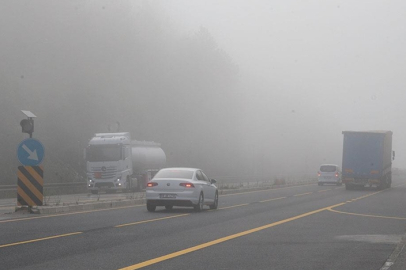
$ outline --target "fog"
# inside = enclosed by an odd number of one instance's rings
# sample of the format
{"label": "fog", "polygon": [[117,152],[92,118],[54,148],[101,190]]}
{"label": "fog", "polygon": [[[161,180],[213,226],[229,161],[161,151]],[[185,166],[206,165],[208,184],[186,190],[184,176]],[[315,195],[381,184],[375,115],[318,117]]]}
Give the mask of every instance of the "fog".
{"label": "fog", "polygon": [[406,61],[405,10],[406,4],[401,1],[200,1],[66,1],[4,1],[0,9],[0,79],[1,147],[0,166],[5,173],[0,178],[0,184],[14,183],[17,169],[16,146],[28,135],[22,133],[18,122],[25,117],[19,110],[29,110],[36,114],[34,136],[45,145],[45,181],[76,181],[84,170],[82,152],[94,132],[130,131],[133,139],[159,141],[168,158],[168,166],[182,166],[201,167],[212,177],[237,176],[272,178],[278,176],[311,175],[316,173],[321,162],[341,164],[342,130],[393,130],[393,147],[397,154],[393,166],[404,168],[406,147],[402,140],[406,135],[406,128],[401,120],[405,112]]}
{"label": "fog", "polygon": [[180,26],[190,31],[200,25],[207,27],[221,47],[226,50],[238,65],[244,90],[245,123],[252,132],[246,138],[259,144],[271,162],[266,162],[275,170],[289,171],[293,168],[302,168],[309,172],[320,162],[341,163],[342,130],[392,130],[394,134],[393,148],[397,151],[396,167],[404,167],[405,146],[402,142],[406,129],[401,120],[405,110],[403,104],[406,99],[406,80],[403,74],[406,66],[406,56],[405,19],[404,12],[406,5],[403,1],[226,1],[162,1]]}

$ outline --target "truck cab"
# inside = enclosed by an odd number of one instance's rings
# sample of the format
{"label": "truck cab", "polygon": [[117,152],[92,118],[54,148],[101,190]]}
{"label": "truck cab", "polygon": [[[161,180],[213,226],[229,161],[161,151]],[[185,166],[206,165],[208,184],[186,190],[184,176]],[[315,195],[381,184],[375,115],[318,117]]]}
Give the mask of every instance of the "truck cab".
{"label": "truck cab", "polygon": [[131,155],[131,140],[130,135],[127,131],[122,133],[96,133],[94,137],[90,140],[85,154],[86,160],[87,176],[88,180],[87,187],[93,194],[97,194],[101,190],[106,190],[106,192],[113,192],[117,190],[124,190],[129,188],[131,176],[133,173]]}

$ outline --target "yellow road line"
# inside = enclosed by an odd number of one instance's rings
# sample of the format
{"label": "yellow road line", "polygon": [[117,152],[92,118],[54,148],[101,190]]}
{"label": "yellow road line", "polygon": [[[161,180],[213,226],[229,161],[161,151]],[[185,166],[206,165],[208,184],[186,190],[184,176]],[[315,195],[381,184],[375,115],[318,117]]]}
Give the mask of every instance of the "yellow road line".
{"label": "yellow road line", "polygon": [[305,217],[336,207],[346,203],[342,203],[328,207],[323,208],[309,212],[290,218],[269,224],[252,229],[224,237],[202,244],[182,250],[169,254],[149,260],[136,264],[126,267],[119,269],[122,270],[139,269],[148,266],[170,259],[190,253],[199,250],[215,245],[234,239],[240,237],[260,231],[279,225],[292,221]]}
{"label": "yellow road line", "polygon": [[13,246],[19,245],[36,242],[53,239],[63,237],[75,235],[81,234],[84,232],[73,232],[75,233],[71,233],[59,235],[53,236],[37,239],[25,241],[13,243],[8,244],[0,245],[0,248],[8,247]]}
{"label": "yellow road line", "polygon": [[406,218],[402,217],[398,217],[382,216],[376,215],[360,214],[348,212],[346,212],[335,210],[330,208],[326,210],[337,213],[351,215],[367,217],[379,218],[390,219],[402,220],[406,220]]}
{"label": "yellow road line", "polygon": [[356,198],[351,201],[354,201],[359,200],[365,198],[376,194],[385,191],[383,190],[380,191],[372,193],[370,193],[361,197]]}
{"label": "yellow road line", "polygon": [[[8,247],[13,246],[24,244],[37,242],[46,240],[75,235],[84,233],[82,232],[73,232],[75,233],[71,233],[53,236],[37,239],[13,243],[8,244],[0,245],[0,248]],[[168,216],[166,217],[148,220],[141,221],[132,223],[117,225],[113,227],[117,227],[115,228],[145,223],[156,221],[173,218],[185,216],[189,215],[191,214],[182,214],[180,215]]]}
{"label": "yellow road line", "polygon": [[[341,203],[335,205],[323,208],[309,212],[290,218],[280,221],[269,224],[249,230],[238,233],[221,238],[199,245],[192,247],[176,252],[159,257],[119,269],[120,270],[124,270],[139,269],[151,265],[180,256],[202,249],[230,240],[260,231],[266,229],[298,219],[318,213],[326,210],[331,211],[336,211],[333,208],[344,205],[347,203],[351,203],[353,201],[349,201]],[[380,192],[376,192],[357,198],[355,200],[365,198]],[[242,206],[242,205],[235,205],[237,206],[226,207],[228,208]],[[299,194],[296,196],[309,194],[308,192],[303,194]],[[243,204],[244,205],[248,204]]]}
{"label": "yellow road line", "polygon": [[131,223],[124,224],[113,226],[117,228],[120,227],[135,225],[145,223],[156,221],[168,219],[173,218],[187,216],[191,214],[180,214],[182,215],[177,215],[169,216],[161,218],[147,220]]}
{"label": "yellow road line", "polygon": [[145,204],[143,205],[135,205],[119,207],[110,208],[93,210],[82,211],[66,213],[56,214],[50,215],[40,216],[25,218],[13,219],[0,221],[0,223],[14,222],[19,221],[30,220],[35,219],[48,218],[52,217],[65,216],[69,215],[82,214],[96,212],[114,210],[119,209],[123,209],[128,208],[145,206]]}
{"label": "yellow road line", "polygon": [[310,192],[306,193],[298,194],[294,195],[294,197],[299,196],[308,195],[313,193],[314,192]]}
{"label": "yellow road line", "polygon": [[268,202],[271,201],[283,199],[288,198],[286,197],[278,197],[280,198],[276,198],[264,200],[260,201],[260,203]]}
{"label": "yellow road line", "polygon": [[243,206],[249,205],[247,202],[246,204],[242,204],[230,206],[221,208],[218,208],[218,210],[220,210],[232,208]]}
{"label": "yellow road line", "polygon": [[315,184],[307,184],[305,185],[293,186],[277,188],[271,188],[260,190],[245,192],[234,193],[230,194],[229,194],[220,195],[222,194],[218,195],[222,197],[229,196],[245,194],[261,192],[272,191],[286,189],[301,187],[306,186],[311,186]]}
{"label": "yellow road line", "polygon": [[[301,215],[277,222],[239,233],[237,234],[222,238],[182,251],[177,252],[151,260],[144,262],[144,263],[160,259],[159,261],[145,265],[146,266],[152,264],[175,257],[213,245],[239,237],[244,235],[253,233],[262,230],[294,220],[320,212],[326,210],[334,212],[345,213],[331,209],[353,201],[348,201],[343,203],[338,204],[328,207],[309,212]],[[129,206],[112,208],[86,211],[60,214],[29,218],[0,221],[2,223],[22,220],[26,220],[59,216],[78,214],[119,209],[144,206],[146,205],[136,205],[134,206]],[[1,248],[36,242],[69,236],[80,234],[84,232],[75,232],[71,233],[36,239],[8,244],[0,245]],[[177,215],[154,219],[113,226],[116,228],[162,220],[191,215],[189,214],[180,214],[182,215]],[[242,204],[221,208],[219,209],[226,209],[249,205],[248,203],[246,204]],[[383,191],[379,191],[354,199],[355,200],[361,199],[378,193]],[[287,197],[280,197],[259,202],[263,202],[282,199]],[[381,218],[402,219],[406,219],[406,218],[386,217]],[[310,194],[313,192],[295,195],[296,196]],[[137,269],[143,267],[133,268],[131,267],[122,269]],[[361,214],[347,213],[354,215],[362,215]],[[179,254],[174,257],[173,254]],[[370,216],[372,215],[364,215],[362,216]],[[133,266],[141,265],[142,263]],[[375,217],[381,217],[379,216],[372,216]]]}
{"label": "yellow road line", "polygon": [[327,190],[320,190],[316,192],[324,192],[332,190],[333,189],[329,189]]}

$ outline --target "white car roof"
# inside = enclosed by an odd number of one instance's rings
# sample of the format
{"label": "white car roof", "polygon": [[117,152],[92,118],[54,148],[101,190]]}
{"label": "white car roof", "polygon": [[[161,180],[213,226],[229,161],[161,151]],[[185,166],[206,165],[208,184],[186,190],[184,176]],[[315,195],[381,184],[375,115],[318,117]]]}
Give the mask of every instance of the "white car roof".
{"label": "white car roof", "polygon": [[181,170],[194,171],[201,170],[197,168],[178,167],[173,167],[169,168],[164,168],[160,170]]}

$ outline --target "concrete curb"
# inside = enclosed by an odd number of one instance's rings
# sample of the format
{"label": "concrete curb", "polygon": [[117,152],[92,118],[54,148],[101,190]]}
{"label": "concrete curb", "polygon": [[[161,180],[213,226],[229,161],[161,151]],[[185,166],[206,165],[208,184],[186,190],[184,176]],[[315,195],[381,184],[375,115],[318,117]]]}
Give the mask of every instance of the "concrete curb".
{"label": "concrete curb", "polygon": [[401,270],[406,269],[405,267],[406,263],[406,234],[404,234],[401,241],[398,244],[388,259],[385,263],[384,266],[379,269],[381,270]]}

